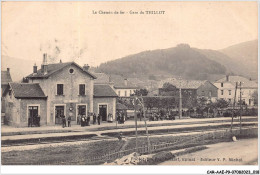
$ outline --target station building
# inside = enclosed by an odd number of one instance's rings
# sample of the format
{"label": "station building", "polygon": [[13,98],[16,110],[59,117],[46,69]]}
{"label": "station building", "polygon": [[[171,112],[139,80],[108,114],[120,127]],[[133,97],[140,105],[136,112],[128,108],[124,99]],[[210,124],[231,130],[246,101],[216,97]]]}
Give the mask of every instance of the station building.
{"label": "station building", "polygon": [[107,121],[108,114],[115,116],[116,110],[116,103],[117,93],[108,85],[94,85],[94,80],[96,76],[89,72],[89,65],[79,66],[76,62],[71,62],[50,64],[47,63],[47,54],[43,54],[43,62],[40,69],[38,70],[36,65],[33,66],[33,73],[27,76],[28,82],[26,83],[9,83],[3,95],[5,99],[6,115],[9,125],[20,127],[28,126],[28,118],[40,115],[41,119],[40,121],[41,125],[52,125],[61,124],[61,116],[65,114],[65,117],[71,116],[72,120],[71,125],[76,124],[78,115],[86,115],[89,113],[101,114],[101,121]]}

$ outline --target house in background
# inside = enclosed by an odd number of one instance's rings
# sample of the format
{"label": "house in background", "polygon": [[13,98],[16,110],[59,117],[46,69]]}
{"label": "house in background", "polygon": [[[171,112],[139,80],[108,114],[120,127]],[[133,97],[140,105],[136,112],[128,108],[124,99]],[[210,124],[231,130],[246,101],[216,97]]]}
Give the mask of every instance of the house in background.
{"label": "house in background", "polygon": [[253,93],[258,91],[258,86],[257,82],[254,81],[241,76],[231,76],[227,75],[227,76],[218,80],[213,84],[218,87],[218,98],[220,99],[224,99],[230,102],[232,102],[234,101],[235,93],[236,81],[238,85],[238,87],[236,97],[236,101],[237,103],[240,99],[240,81],[242,85],[241,88],[241,98],[244,104],[248,105],[249,106],[254,106],[255,104],[253,96],[252,97]]}
{"label": "house in background", "polygon": [[[182,98],[185,100],[186,99],[191,99],[195,100],[199,97],[204,97],[208,99],[208,100],[215,101],[217,98],[218,92],[218,88],[209,81],[207,80],[202,81],[198,80],[179,80],[172,78],[174,79],[169,78],[160,82],[159,95],[167,95],[167,93],[172,93],[173,96],[179,96],[179,90],[181,89],[182,94]],[[162,87],[166,83],[173,86],[172,87],[172,92],[167,92],[168,90]],[[184,100],[183,103],[185,103]]]}
{"label": "house in background", "polygon": [[119,97],[129,97],[133,94],[134,94],[136,90],[141,89],[138,86],[128,81],[127,78],[123,78],[122,76],[116,75],[111,75],[111,80],[114,84],[114,88],[116,92]]}
{"label": "house in background", "polygon": [[104,73],[92,73],[98,78],[94,80],[95,85],[96,84],[107,84],[111,86],[109,87],[112,87],[118,96],[119,97],[130,97],[136,90],[140,89],[137,85],[129,81],[128,80],[128,79],[123,77],[119,75],[108,75]]}
{"label": "house in background", "polygon": [[[11,125],[18,126],[27,126],[29,116],[33,117],[37,115],[41,115],[41,125],[50,125],[61,124],[61,116],[65,115],[65,117],[71,116],[72,120],[71,124],[76,124],[77,116],[80,115],[88,115],[88,113],[102,114],[102,120],[105,121],[110,112],[115,117],[116,105],[115,100],[117,96],[113,89],[108,85],[94,85],[94,81],[96,78],[93,74],[88,71],[89,67],[88,65],[80,66],[74,62],[47,64],[47,54],[43,54],[43,62],[40,69],[38,70],[36,65],[33,66],[33,73],[27,76],[28,84],[24,83],[10,84],[8,89],[5,92],[5,97],[8,101],[5,103],[9,110],[8,117],[15,122],[10,122]],[[13,87],[21,87],[21,92],[25,92],[22,97],[17,96],[17,88]],[[41,110],[45,109],[46,113]],[[13,119],[17,116],[16,120]]]}

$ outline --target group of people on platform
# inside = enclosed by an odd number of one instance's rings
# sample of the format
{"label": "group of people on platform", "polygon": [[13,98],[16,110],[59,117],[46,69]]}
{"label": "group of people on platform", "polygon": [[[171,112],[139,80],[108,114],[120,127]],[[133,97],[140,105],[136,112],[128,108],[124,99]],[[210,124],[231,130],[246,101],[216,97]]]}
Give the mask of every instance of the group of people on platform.
{"label": "group of people on platform", "polygon": [[[61,116],[62,121],[62,125],[63,129],[65,127],[67,127],[66,122],[66,118],[64,114],[63,116]],[[68,118],[67,118],[68,127],[71,127],[71,118],[70,114]]]}
{"label": "group of people on platform", "polygon": [[[77,125],[81,125],[81,127],[88,126],[90,126],[90,123],[91,113],[88,113],[88,115],[78,115],[77,118]],[[98,125],[100,125],[101,115],[100,117],[99,113],[97,117],[95,113],[92,114],[93,118],[93,125],[96,124],[97,121]]]}
{"label": "group of people on platform", "polygon": [[31,115],[28,119],[28,127],[30,127],[35,126],[40,127],[40,115],[38,115],[31,117]]}
{"label": "group of people on platform", "polygon": [[116,119],[119,125],[120,124],[124,124],[125,120],[126,120],[125,113],[123,112],[117,112],[116,115]]}
{"label": "group of people on platform", "polygon": [[164,114],[157,112],[155,112],[151,114],[149,118],[150,121],[154,121],[165,120],[175,120],[175,116],[178,114],[174,115],[173,113],[168,113]]}

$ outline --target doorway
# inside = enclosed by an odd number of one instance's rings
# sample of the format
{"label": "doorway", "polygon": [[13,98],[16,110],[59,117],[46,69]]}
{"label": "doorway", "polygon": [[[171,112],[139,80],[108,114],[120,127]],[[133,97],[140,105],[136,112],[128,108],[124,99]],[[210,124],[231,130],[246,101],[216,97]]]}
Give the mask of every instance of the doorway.
{"label": "doorway", "polygon": [[102,119],[102,121],[107,121],[107,105],[99,105],[99,113]]}
{"label": "doorway", "polygon": [[62,117],[65,113],[64,112],[64,106],[55,106],[55,124],[62,124]]}
{"label": "doorway", "polygon": [[76,115],[82,115],[80,116],[85,115],[86,115],[86,105],[78,105],[78,114]]}
{"label": "doorway", "polygon": [[[39,110],[38,106],[28,106],[28,118],[32,118],[31,119],[32,124],[31,122],[32,125],[37,125],[37,118]],[[28,127],[29,125],[29,120],[28,122]]]}

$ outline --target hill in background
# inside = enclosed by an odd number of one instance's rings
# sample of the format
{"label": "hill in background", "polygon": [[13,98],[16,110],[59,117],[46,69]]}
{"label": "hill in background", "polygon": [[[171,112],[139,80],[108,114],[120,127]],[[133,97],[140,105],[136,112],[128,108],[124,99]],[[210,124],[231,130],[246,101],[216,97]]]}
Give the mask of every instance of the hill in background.
{"label": "hill in background", "polygon": [[[144,82],[148,80],[160,80],[171,77],[176,78],[199,80],[207,80],[214,81],[228,74],[245,76],[249,78],[257,79],[257,47],[258,49],[257,40],[255,40],[231,46],[221,50],[209,50],[192,48],[187,44],[181,44],[175,47],[167,49],[161,49],[149,51],[145,51],[140,53],[131,55],[101,64],[99,67],[93,68],[90,70],[97,72],[103,72],[108,74],[119,75],[128,78],[137,79]],[[34,61],[26,60],[4,56],[2,54],[2,63],[1,68],[5,71],[7,67],[11,68],[11,75],[14,81],[18,81],[31,73],[33,69]],[[35,63],[37,64],[40,69],[41,60]]]}
{"label": "hill in background", "polygon": [[255,40],[235,45],[218,51],[216,50],[202,49],[192,48],[187,44],[180,44],[173,48],[157,50],[147,51],[131,55],[115,60],[104,63],[95,69],[95,71],[104,72],[108,74],[115,74],[127,77],[137,77],[141,79],[161,79],[170,77],[199,80],[207,80],[214,81],[228,74],[233,75],[241,75],[250,78],[257,79],[257,40]]}
{"label": "hill in background", "polygon": [[[192,48],[186,44],[181,44],[176,47],[167,49],[148,51],[143,52],[105,63],[101,64],[97,69],[97,71],[104,72],[110,74],[118,74],[127,77],[146,77],[150,78],[157,77],[180,77],[184,79],[205,80],[212,80],[217,78],[228,73],[233,73],[230,69],[218,62],[214,59],[210,59],[209,56],[198,49]],[[223,56],[223,54],[216,54],[212,53],[216,58]]]}
{"label": "hill in background", "polygon": [[[230,60],[231,63],[235,65],[233,65],[234,68],[238,74],[253,78],[253,79],[257,79],[258,71],[258,40],[255,40],[251,41],[245,42],[238,44],[234,45],[221,50],[219,51],[221,52],[228,56],[229,56]],[[232,66],[232,65],[229,64],[229,66]]]}

